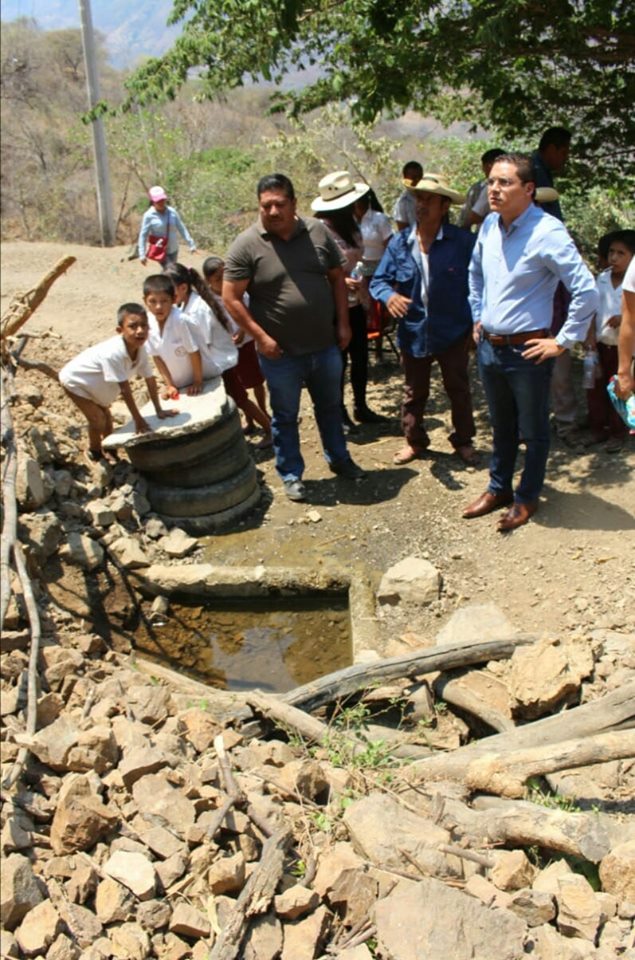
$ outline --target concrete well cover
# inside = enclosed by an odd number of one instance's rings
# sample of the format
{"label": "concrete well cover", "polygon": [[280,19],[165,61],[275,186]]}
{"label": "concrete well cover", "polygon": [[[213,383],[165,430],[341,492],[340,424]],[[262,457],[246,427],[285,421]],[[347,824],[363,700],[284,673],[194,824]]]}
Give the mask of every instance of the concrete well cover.
{"label": "concrete well cover", "polygon": [[227,396],[222,378],[218,377],[204,382],[202,392],[196,396],[188,396],[185,387],[180,391],[178,400],[162,400],[161,404],[164,409],[176,408],[179,412],[176,416],[161,420],[155,415],[153,403],[149,401],[140,408],[140,412],[153,430],[149,434],[137,434],[132,418],[103,440],[103,449],[114,449],[118,447],[128,447],[154,441],[158,438],[162,440],[199,432],[209,427],[226,415],[232,402]]}

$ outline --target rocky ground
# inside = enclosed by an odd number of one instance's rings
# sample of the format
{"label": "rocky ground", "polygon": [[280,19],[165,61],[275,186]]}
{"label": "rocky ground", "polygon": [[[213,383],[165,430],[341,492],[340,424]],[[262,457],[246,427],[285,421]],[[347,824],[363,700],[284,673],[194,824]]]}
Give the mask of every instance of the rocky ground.
{"label": "rocky ground", "polygon": [[[294,960],[323,956],[401,958],[436,956],[494,958],[595,958],[634,957],[635,835],[631,818],[635,781],[633,759],[615,759],[573,774],[555,773],[522,788],[531,799],[495,800],[458,777],[441,779],[388,756],[370,712],[403,720],[404,743],[423,765],[430,750],[447,754],[476,737],[631,689],[635,675],[635,627],[632,552],[635,506],[632,448],[617,456],[554,445],[544,503],[533,522],[509,536],[497,534],[493,518],[462,522],[461,507],[485,487],[488,430],[478,390],[481,466],[467,469],[455,460],[447,442],[447,410],[438,388],[431,405],[432,449],[429,458],[398,469],[390,463],[398,438],[399,367],[388,357],[373,362],[369,404],[390,419],[381,428],[363,427],[350,439],[353,456],[369,473],[357,485],[331,478],[322,459],[310,410],[304,407],[302,428],[310,502],[292,505],[282,496],[270,456],[253,448],[262,475],[263,505],[236,527],[206,540],[192,541],[167,531],[149,509],[143,482],[124,461],[112,470],[85,462],[85,430],[60,390],[40,373],[18,371],[12,414],[22,453],[18,475],[19,532],[35,587],[42,632],[36,736],[25,734],[29,635],[23,595],[17,585],[2,640],[2,955],[65,958],[212,956]],[[406,557],[427,561],[436,576],[436,591],[414,604],[397,588],[397,602],[377,604],[378,656],[406,655],[441,644],[530,634],[538,642],[477,670],[417,674],[318,713],[330,732],[316,747],[274,725],[260,706],[236,695],[156,679],[130,656],[140,604],[124,573],[151,563],[213,562],[234,565],[365,566],[373,583]],[[10,243],[3,246],[3,298],[34,283],[64,252],[79,256],[27,328],[45,337],[31,340],[24,355],[59,366],[81,347],[110,334],[117,304],[138,297],[142,268],[121,259],[124,252]],[[488,709],[489,724],[466,708],[465,687]],[[6,783],[24,745],[32,754],[15,785]],[[501,835],[508,816],[525,820]],[[349,740],[365,736],[361,752]]]}

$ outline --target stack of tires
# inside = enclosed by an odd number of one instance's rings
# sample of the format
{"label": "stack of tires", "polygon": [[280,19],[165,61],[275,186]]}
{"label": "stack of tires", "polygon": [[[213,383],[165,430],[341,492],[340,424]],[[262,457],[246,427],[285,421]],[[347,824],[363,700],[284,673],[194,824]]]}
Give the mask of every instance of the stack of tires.
{"label": "stack of tires", "polygon": [[194,535],[209,534],[244,515],[259,502],[260,492],[255,465],[243,435],[239,414],[233,402],[228,398],[220,417],[212,423],[207,422],[199,431],[171,438],[159,438],[128,447],[127,451],[132,464],[148,481],[148,499],[152,507],[169,525],[177,526]]}

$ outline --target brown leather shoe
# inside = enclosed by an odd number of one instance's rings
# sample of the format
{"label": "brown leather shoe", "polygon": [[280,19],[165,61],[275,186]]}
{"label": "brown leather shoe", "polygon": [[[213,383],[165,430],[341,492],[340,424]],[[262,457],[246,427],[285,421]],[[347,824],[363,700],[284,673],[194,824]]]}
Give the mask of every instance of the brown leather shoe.
{"label": "brown leather shoe", "polygon": [[511,507],[500,519],[498,523],[498,530],[501,532],[507,532],[523,525],[535,514],[538,508],[538,500],[526,503],[515,502]]}
{"label": "brown leather shoe", "polygon": [[506,506],[513,503],[513,492],[494,494],[489,491],[485,491],[463,511],[463,518],[470,519],[482,516],[492,512],[500,507]]}

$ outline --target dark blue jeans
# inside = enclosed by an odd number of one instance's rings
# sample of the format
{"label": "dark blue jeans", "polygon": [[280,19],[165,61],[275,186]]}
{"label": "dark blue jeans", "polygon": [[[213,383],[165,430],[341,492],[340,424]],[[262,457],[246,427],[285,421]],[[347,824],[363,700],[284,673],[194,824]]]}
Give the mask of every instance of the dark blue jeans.
{"label": "dark blue jeans", "polygon": [[323,350],[296,356],[285,354],[279,359],[273,360],[259,355],[259,361],[268,386],[272,413],[272,432],[277,471],[283,481],[301,479],[304,471],[304,461],[301,454],[298,424],[298,417],[302,387],[306,386],[310,394],[326,460],[330,464],[345,460],[348,455],[342,424],[341,397],[342,357],[338,347],[334,345]]}
{"label": "dark blue jeans", "polygon": [[549,411],[549,388],[553,364],[552,360],[537,364],[522,357],[523,345],[493,347],[486,339],[478,345],[479,369],[487,400],[493,432],[493,450],[490,466],[489,491],[496,494],[510,493],[520,440],[526,445],[525,464],[515,495],[515,501],[527,503],[537,499],[543,487],[550,444]]}

